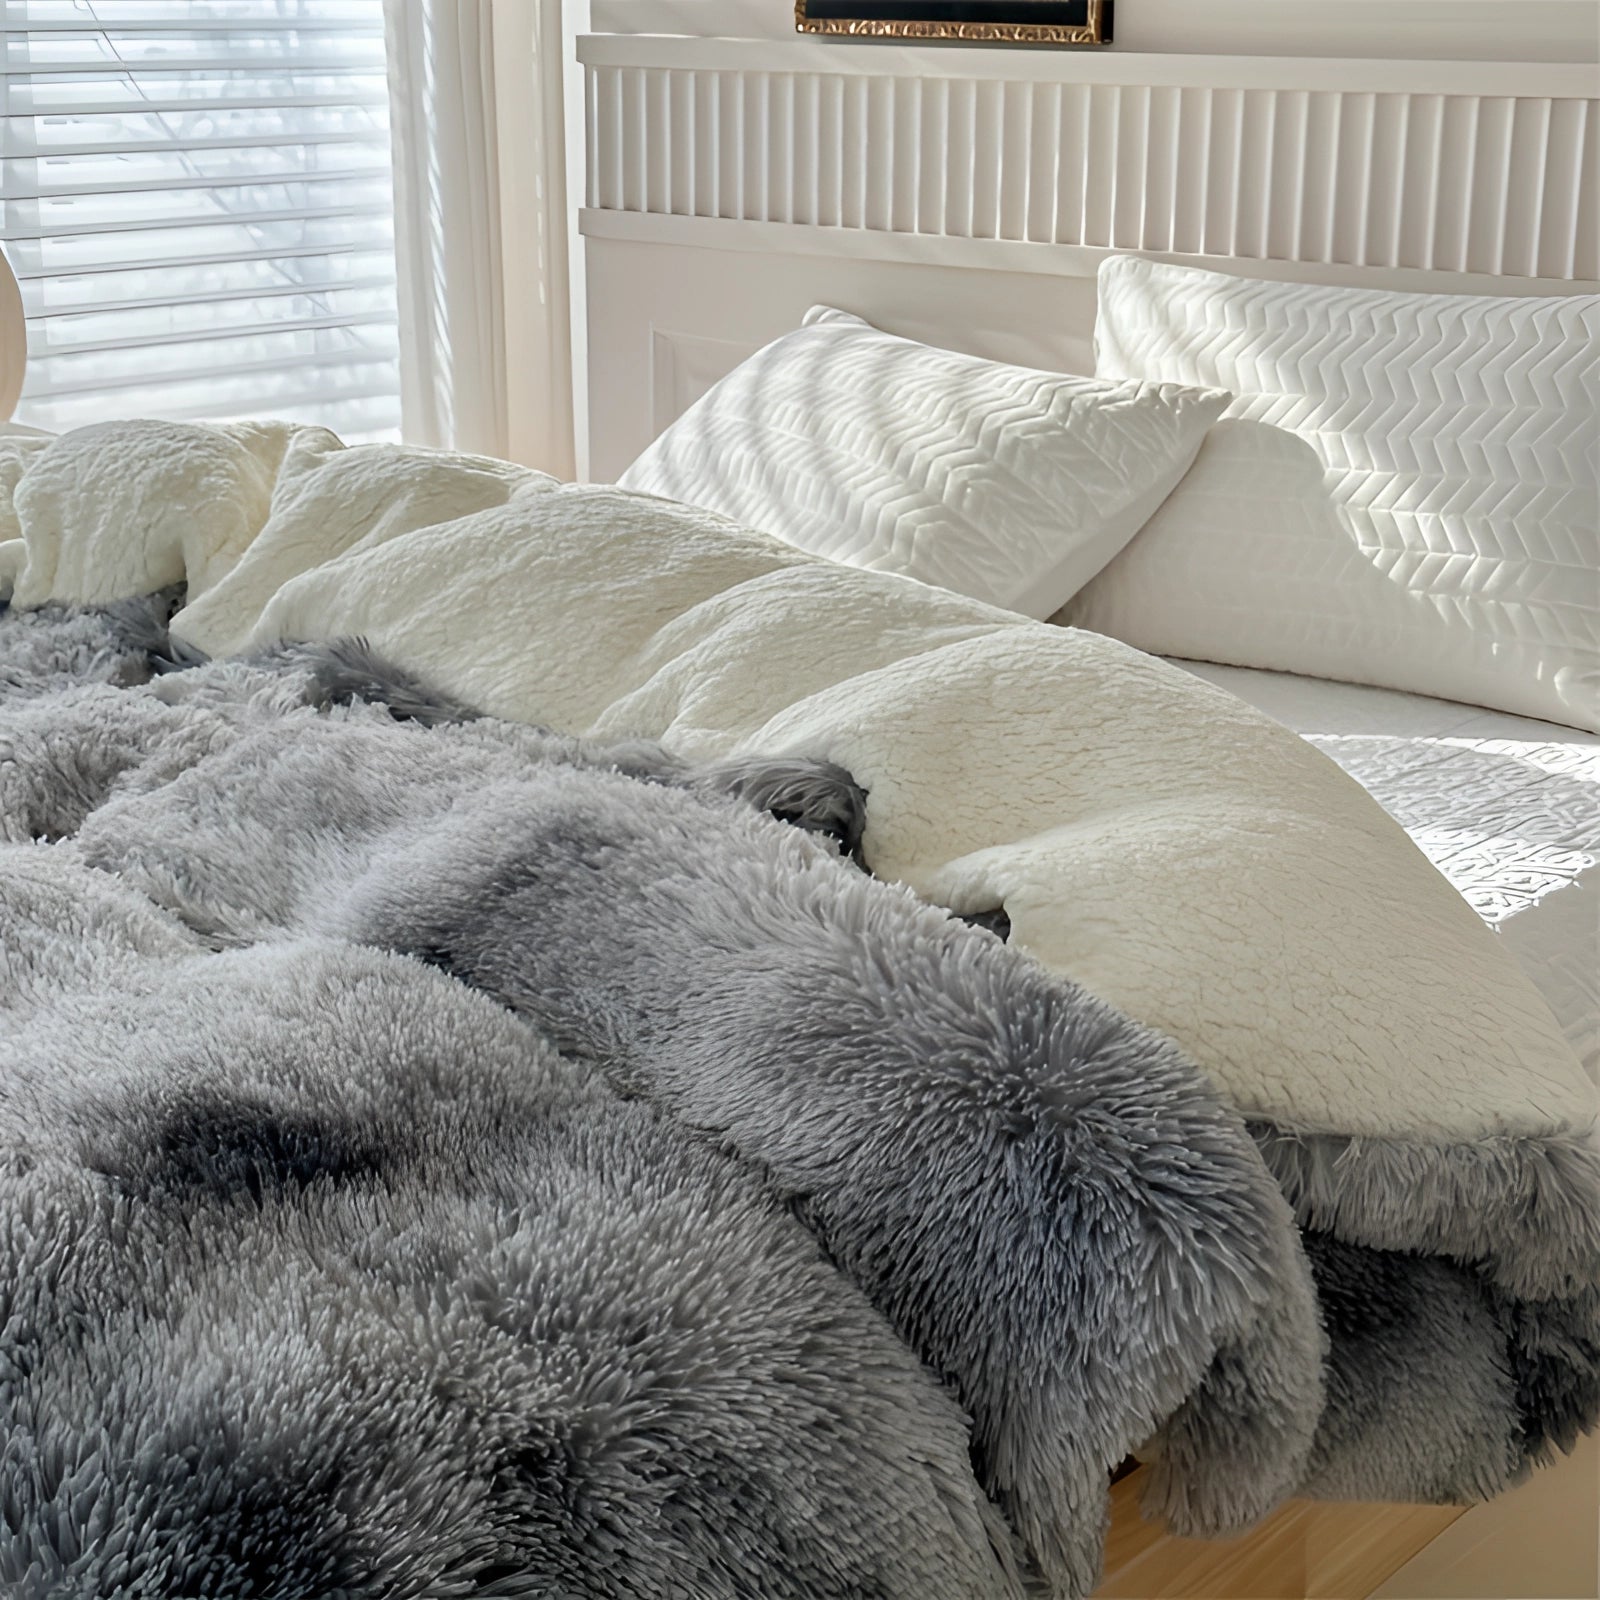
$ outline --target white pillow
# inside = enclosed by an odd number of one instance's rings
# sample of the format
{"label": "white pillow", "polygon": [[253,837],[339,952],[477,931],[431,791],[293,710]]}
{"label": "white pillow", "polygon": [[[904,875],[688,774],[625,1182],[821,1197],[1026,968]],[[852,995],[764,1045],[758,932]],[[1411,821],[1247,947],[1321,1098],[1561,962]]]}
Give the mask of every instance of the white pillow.
{"label": "white pillow", "polygon": [[1037,618],[1053,613],[1128,542],[1187,469],[1228,396],[1176,386],[1110,383],[995,363],[886,334],[850,313],[819,307],[807,313],[802,327],[766,346],[715,385],[633,462],[618,484],[713,510],[812,553],[860,567],[899,573]]}
{"label": "white pillow", "polygon": [[1096,370],[1106,377],[1220,385],[1238,394],[1186,478],[1133,543],[1057,619],[1111,634],[1151,652],[1386,686],[1600,731],[1600,496],[1597,481],[1600,297],[1526,298],[1415,294],[1256,281],[1124,257],[1101,266]]}

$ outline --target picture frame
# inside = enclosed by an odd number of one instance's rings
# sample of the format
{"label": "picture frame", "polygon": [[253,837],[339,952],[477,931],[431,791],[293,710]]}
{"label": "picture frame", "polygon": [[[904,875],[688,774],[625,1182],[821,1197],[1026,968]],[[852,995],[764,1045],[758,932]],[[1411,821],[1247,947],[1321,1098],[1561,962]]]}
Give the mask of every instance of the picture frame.
{"label": "picture frame", "polygon": [[1060,45],[1095,45],[1111,43],[1113,0],[795,0],[796,30],[803,33],[873,39]]}

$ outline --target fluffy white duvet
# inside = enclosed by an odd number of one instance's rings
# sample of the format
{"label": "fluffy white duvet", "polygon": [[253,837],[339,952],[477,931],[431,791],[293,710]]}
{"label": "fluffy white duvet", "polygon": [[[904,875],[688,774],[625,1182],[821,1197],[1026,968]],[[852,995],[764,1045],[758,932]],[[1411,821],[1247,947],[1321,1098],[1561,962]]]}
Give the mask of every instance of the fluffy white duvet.
{"label": "fluffy white duvet", "polygon": [[1580,1131],[1594,1125],[1595,1093],[1543,1001],[1475,914],[1373,800],[1330,761],[1262,713],[1174,668],[1099,636],[1040,624],[904,579],[837,566],[700,512],[620,491],[572,487],[504,463],[396,447],[343,448],[327,431],[271,424],[218,428],[136,422],[49,438],[0,437],[0,590],[14,584],[14,604],[107,600],[186,579],[190,599],[173,632],[213,655],[289,638],[364,635],[380,652],[491,713],[573,732],[654,736],[694,757],[748,749],[825,757],[846,766],[870,792],[866,855],[872,869],[958,911],[1005,908],[1016,944],[1184,1044],[1240,1110],[1292,1130],[1449,1140]]}

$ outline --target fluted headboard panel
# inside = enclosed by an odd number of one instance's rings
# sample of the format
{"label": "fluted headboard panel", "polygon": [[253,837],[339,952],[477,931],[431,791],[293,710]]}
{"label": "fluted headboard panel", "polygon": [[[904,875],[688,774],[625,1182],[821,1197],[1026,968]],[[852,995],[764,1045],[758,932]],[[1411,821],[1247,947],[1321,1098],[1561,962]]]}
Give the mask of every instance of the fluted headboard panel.
{"label": "fluted headboard panel", "polygon": [[1600,276],[1600,122],[1588,66],[1346,62],[1146,56],[1071,58],[1066,82],[1060,55],[901,51],[887,72],[872,51],[842,53],[825,45],[613,36],[582,42],[591,93],[588,204],[598,209],[1258,259],[1561,278]]}
{"label": "fluted headboard panel", "polygon": [[[586,81],[592,452],[597,476],[617,470],[706,383],[817,300],[833,300],[913,334],[1044,366],[1086,366],[1094,306],[1082,283],[1108,251],[1135,251],[1266,275],[1472,292],[1558,292],[1600,279],[1600,110],[1593,65],[904,48],[887,51],[820,40],[727,39],[615,34],[577,41]],[[649,369],[647,415],[618,400],[630,368]]]}

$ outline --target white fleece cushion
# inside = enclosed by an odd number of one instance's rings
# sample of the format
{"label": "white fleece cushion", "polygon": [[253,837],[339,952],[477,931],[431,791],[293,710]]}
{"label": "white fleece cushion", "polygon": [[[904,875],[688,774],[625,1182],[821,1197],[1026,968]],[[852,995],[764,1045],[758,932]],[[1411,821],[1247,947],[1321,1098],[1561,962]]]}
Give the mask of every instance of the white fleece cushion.
{"label": "white fleece cushion", "polygon": [[1188,468],[1227,396],[1180,386],[1112,383],[1000,364],[891,336],[850,313],[818,307],[808,313],[801,328],[763,348],[713,387],[647,449],[619,480],[620,486],[715,510],[809,552],[863,568],[898,573],[1040,619],[1050,615],[1124,547]]}
{"label": "white fleece cushion", "polygon": [[1107,633],[1156,653],[1381,685],[1600,731],[1600,496],[1597,492],[1600,297],[1474,297],[1385,292],[1257,281],[1123,257],[1101,266],[1096,370],[1106,377],[1220,385],[1238,395],[1207,439],[1191,472],[1135,540],[1057,619]]}

